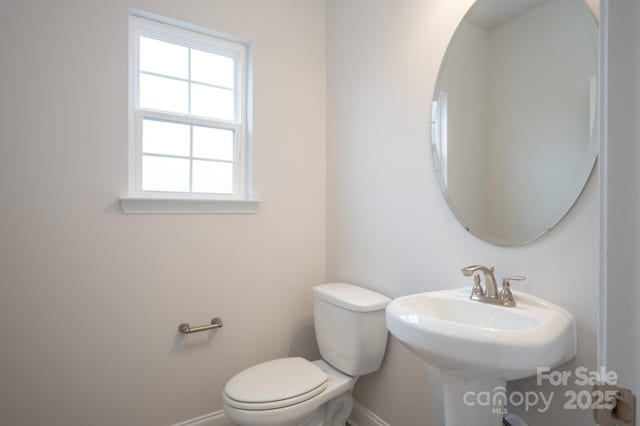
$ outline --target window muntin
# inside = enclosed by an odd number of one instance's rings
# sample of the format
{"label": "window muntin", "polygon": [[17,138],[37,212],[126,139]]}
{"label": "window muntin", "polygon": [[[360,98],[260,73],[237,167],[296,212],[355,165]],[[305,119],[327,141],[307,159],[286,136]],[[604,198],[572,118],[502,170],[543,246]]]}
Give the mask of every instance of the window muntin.
{"label": "window muntin", "polygon": [[177,193],[188,196],[209,196],[239,198],[247,198],[246,158],[247,86],[247,45],[206,34],[200,33],[138,17],[133,15],[131,33],[133,94],[132,98],[133,144],[131,164],[133,171],[129,189],[136,194],[151,193]]}

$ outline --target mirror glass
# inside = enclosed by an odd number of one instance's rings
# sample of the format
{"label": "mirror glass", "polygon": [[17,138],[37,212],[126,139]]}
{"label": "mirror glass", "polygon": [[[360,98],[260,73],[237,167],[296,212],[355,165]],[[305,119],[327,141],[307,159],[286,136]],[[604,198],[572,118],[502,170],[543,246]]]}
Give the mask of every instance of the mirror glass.
{"label": "mirror glass", "polygon": [[596,21],[584,0],[477,0],[459,25],[447,49],[439,74],[434,95],[431,124],[434,163],[443,194],[454,215],[467,230],[485,241],[499,245],[520,245],[536,239],[554,227],[568,211],[579,196],[589,177],[597,155],[596,88],[598,30]]}

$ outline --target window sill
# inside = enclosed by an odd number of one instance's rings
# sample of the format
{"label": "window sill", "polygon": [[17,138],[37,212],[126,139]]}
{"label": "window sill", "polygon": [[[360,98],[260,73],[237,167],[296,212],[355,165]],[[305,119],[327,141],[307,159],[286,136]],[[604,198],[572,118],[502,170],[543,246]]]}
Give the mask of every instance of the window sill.
{"label": "window sill", "polygon": [[262,200],[252,199],[222,199],[200,198],[146,197],[120,197],[120,204],[124,214],[251,214],[256,212],[258,204]]}

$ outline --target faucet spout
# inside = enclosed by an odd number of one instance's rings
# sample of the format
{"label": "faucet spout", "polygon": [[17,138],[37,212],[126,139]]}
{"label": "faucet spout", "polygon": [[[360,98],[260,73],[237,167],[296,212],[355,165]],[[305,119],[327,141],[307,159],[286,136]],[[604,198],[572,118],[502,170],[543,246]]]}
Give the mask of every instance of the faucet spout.
{"label": "faucet spout", "polygon": [[472,265],[462,269],[462,273],[466,276],[470,276],[479,271],[484,273],[485,277],[486,291],[486,297],[490,299],[498,299],[499,297],[497,286],[493,272],[494,272],[494,267],[489,268],[485,266],[481,265]]}

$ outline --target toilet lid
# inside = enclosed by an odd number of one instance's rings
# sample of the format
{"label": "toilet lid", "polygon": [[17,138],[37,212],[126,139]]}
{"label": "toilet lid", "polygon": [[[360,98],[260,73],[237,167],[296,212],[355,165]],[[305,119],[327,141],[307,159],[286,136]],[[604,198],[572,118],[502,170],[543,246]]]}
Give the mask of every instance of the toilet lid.
{"label": "toilet lid", "polygon": [[291,405],[311,398],[324,390],[327,385],[327,375],[317,366],[302,358],[294,357],[273,360],[253,366],[237,374],[227,382],[224,393],[226,402],[239,408],[258,409],[271,409]]}

